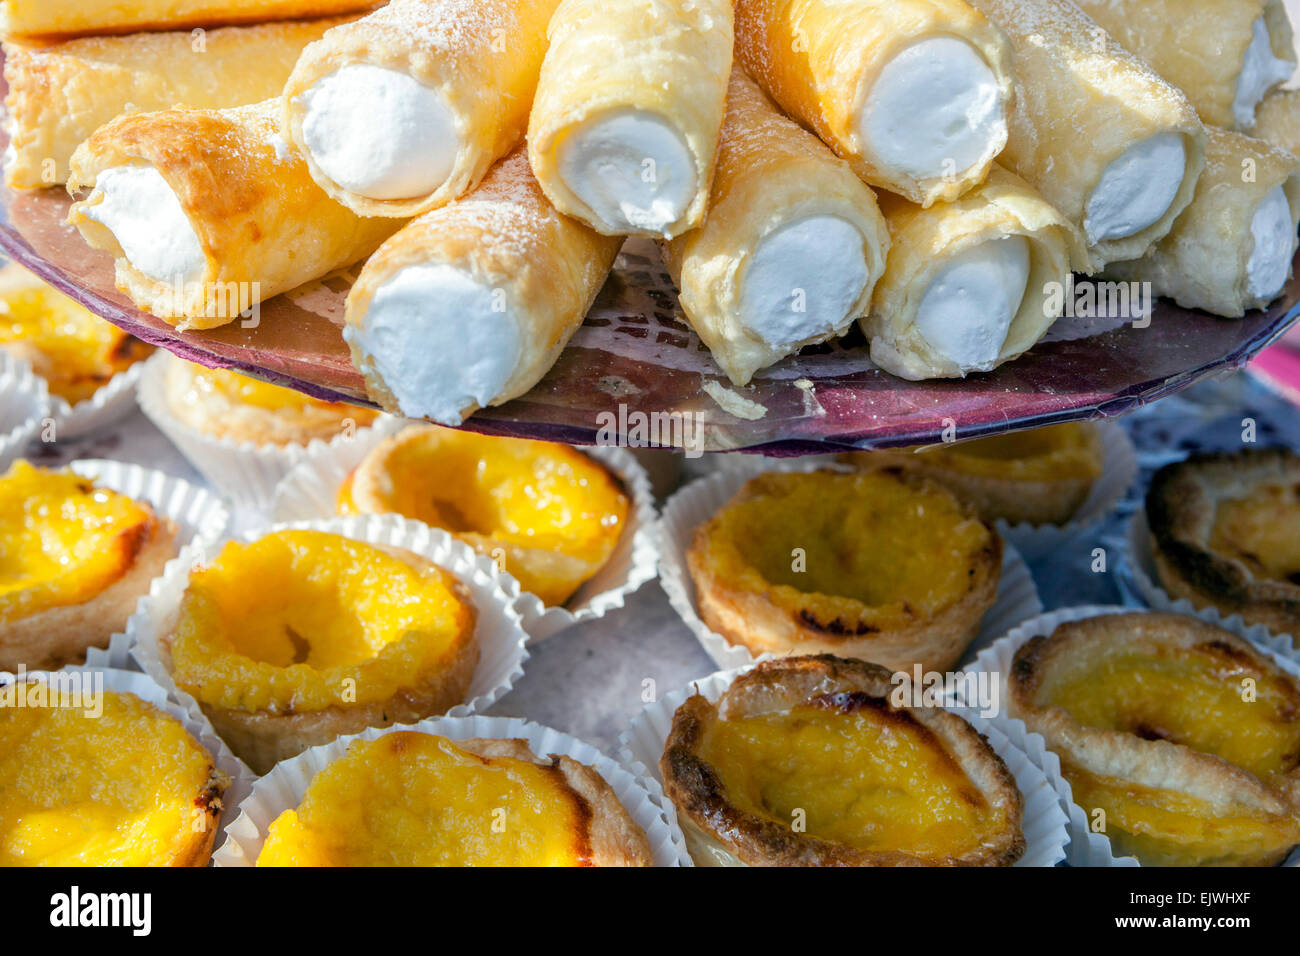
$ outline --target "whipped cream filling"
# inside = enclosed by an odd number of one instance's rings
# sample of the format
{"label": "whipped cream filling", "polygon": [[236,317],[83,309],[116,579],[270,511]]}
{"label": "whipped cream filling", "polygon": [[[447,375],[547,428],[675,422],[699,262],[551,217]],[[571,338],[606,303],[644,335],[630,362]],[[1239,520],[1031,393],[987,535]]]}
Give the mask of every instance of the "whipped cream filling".
{"label": "whipped cream filling", "polygon": [[697,174],[691,149],[677,129],[655,114],[637,109],[614,110],[588,119],[566,135],[557,151],[558,174],[566,185],[610,232],[631,231],[663,234],[686,214],[697,192]]}
{"label": "whipped cream filling", "polygon": [[1247,265],[1247,286],[1249,294],[1255,299],[1270,300],[1278,294],[1288,278],[1296,243],[1296,231],[1289,203],[1283,188],[1279,186],[1270,191],[1255,211],[1250,228],[1254,243]]}
{"label": "whipped cream filling", "polygon": [[100,202],[83,206],[84,215],[112,232],[130,265],[146,277],[162,283],[190,283],[200,281],[206,269],[206,258],[198,237],[173,190],[154,166],[135,165],[109,168],[98,174],[94,190],[103,197]]}
{"label": "whipped cream filling", "polygon": [[461,424],[465,410],[486,406],[500,395],[519,364],[523,352],[520,324],[505,302],[503,291],[486,287],[461,269],[441,263],[406,266],[381,285],[373,296],[361,326],[347,325],[343,333],[349,344],[368,357],[375,373],[395,398],[403,415],[414,418],[428,418],[448,426]]}
{"label": "whipped cream filling", "polygon": [[959,175],[991,157],[1006,137],[1006,116],[997,78],[983,58],[965,41],[950,37],[924,39],[909,46],[885,65],[869,90],[858,117],[858,132],[869,153],[886,166],[896,167],[917,180]]}
{"label": "whipped cream filling", "polygon": [[770,233],[759,242],[746,269],[739,294],[742,324],[772,346],[792,345],[819,335],[831,333],[845,318],[862,293],[869,274],[862,236],[856,227],[836,215],[815,215],[796,220]]}
{"label": "whipped cream filling", "polygon": [[963,370],[985,369],[992,366],[1000,355],[1012,322],[1020,310],[1026,292],[1030,271],[1030,244],[1025,236],[1013,236],[984,242],[950,258],[927,287],[917,312],[916,327],[935,350]]}
{"label": "whipped cream filling", "polygon": [[443,94],[402,72],[366,64],[347,65],[321,79],[297,98],[304,111],[302,130],[305,147],[320,170],[332,181],[349,192],[375,200],[398,200],[424,197],[439,188],[450,175],[462,144],[455,115]]}
{"label": "whipped cream filling", "polygon": [[1127,237],[1146,229],[1161,219],[1174,201],[1186,173],[1186,147],[1180,134],[1168,131],[1134,144],[1107,166],[1086,202],[1084,228],[1090,243]]}
{"label": "whipped cream filling", "polygon": [[1255,125],[1256,108],[1265,95],[1275,86],[1290,79],[1295,69],[1294,63],[1279,59],[1273,55],[1270,37],[1264,17],[1260,16],[1254,23],[1252,29],[1252,39],[1245,53],[1241,71],[1239,75],[1233,105],[1233,115],[1237,126],[1242,129],[1252,129]]}

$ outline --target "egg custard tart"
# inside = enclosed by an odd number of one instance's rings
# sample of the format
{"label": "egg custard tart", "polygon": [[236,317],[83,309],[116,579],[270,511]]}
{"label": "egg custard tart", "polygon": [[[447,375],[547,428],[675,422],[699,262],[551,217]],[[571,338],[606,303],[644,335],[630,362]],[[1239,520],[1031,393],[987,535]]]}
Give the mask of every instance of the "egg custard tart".
{"label": "egg custard tart", "polygon": [[1072,423],[1009,433],[982,439],[918,448],[847,453],[840,459],[862,469],[894,465],[935,479],[972,504],[986,521],[1006,520],[1010,524],[1066,524],[1074,517],[1102,473],[1103,445],[1096,426],[1090,423]]}
{"label": "egg custard tart", "polygon": [[720,512],[696,531],[686,556],[702,621],[730,642],[748,647],[755,655],[824,652],[872,661],[894,669],[909,669],[919,662],[925,669],[945,670],[957,661],[978,631],[982,617],[995,600],[1001,573],[1003,543],[997,532],[943,486],[920,476],[889,468],[863,472],[766,473],[748,481]]}
{"label": "egg custard tart", "polygon": [[481,653],[475,633],[476,611],[466,588],[451,573],[404,549],[375,546],[323,531],[275,531],[250,543],[229,542],[210,564],[191,573],[174,628],[160,640],[162,657],[177,686],[193,696],[232,751],[260,774],[279,761],[339,735],[438,715],[464,701]]}
{"label": "egg custard tart", "polygon": [[897,706],[890,700],[895,687],[888,670],[871,663],[823,655],[762,661],[736,679],[715,704],[697,693],[676,710],[660,765],[666,793],[676,807],[694,860],[701,865],[810,866],[1010,865],[1022,856],[1026,846],[1021,826],[1023,799],[1007,766],[970,723],[940,708]]}
{"label": "egg custard tart", "polygon": [[1187,616],[1139,612],[1095,617],[1060,625],[1050,637],[1036,637],[1018,649],[1009,674],[1009,708],[1060,757],[1062,773],[1072,786],[1074,800],[1094,823],[1101,821],[1117,855],[1135,855],[1145,865],[1271,865],[1282,861],[1300,840],[1300,683],[1247,642],[1226,631]]}
{"label": "egg custard tart", "polygon": [[355,740],[345,754],[315,775],[297,808],[284,811],[270,824],[257,866],[649,866],[654,861],[648,839],[597,771],[566,756],[536,757],[522,739],[472,739],[453,742],[445,737],[414,731],[395,731],[371,741]]}
{"label": "egg custard tart", "polygon": [[610,559],[627,525],[630,503],[617,477],[596,460],[568,446],[546,442],[486,436],[430,425],[407,429],[374,448],[339,490],[339,514],[394,512],[447,531],[495,561],[547,605],[561,605]]}
{"label": "egg custard tart", "polygon": [[114,376],[151,354],[152,348],[103,319],[15,264],[0,267],[0,347],[28,362],[35,373],[47,382],[50,393],[73,405],[90,398]]}
{"label": "egg custard tart", "polygon": [[211,369],[168,355],[164,361],[162,395],[168,412],[184,424],[210,436],[261,445],[307,445],[314,439],[328,442],[341,434],[372,424],[378,413],[373,410],[344,403],[326,402],[288,388],[261,381],[228,369]]}
{"label": "egg custard tart", "polygon": [[132,694],[102,691],[93,710],[84,699],[75,706],[0,706],[0,866],[204,866],[209,859],[228,778],[215,768],[211,754],[174,718]]}
{"label": "egg custard tart", "polygon": [[106,647],[113,633],[123,629],[137,602],[176,552],[176,526],[145,502],[136,501],[70,471],[43,469],[21,460],[0,477],[0,670],[55,668],[83,661],[88,647]]}
{"label": "egg custard tart", "polygon": [[1186,598],[1199,607],[1214,607],[1225,615],[1240,614],[1248,624],[1262,624],[1277,633],[1300,634],[1300,455],[1283,448],[1248,448],[1232,454],[1203,454],[1166,466],[1155,474],[1147,495],[1146,508],[1157,579],[1174,598]]}

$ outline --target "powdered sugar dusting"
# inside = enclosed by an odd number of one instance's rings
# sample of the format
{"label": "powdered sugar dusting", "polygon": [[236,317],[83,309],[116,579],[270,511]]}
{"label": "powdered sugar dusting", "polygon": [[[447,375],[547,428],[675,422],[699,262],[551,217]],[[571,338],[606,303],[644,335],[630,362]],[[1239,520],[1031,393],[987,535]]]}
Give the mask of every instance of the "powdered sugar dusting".
{"label": "powdered sugar dusting", "polygon": [[494,43],[507,42],[507,38],[519,29],[518,6],[533,0],[393,0],[389,4],[345,29],[364,39],[382,43],[398,39],[404,44],[435,56],[455,58],[467,56]]}

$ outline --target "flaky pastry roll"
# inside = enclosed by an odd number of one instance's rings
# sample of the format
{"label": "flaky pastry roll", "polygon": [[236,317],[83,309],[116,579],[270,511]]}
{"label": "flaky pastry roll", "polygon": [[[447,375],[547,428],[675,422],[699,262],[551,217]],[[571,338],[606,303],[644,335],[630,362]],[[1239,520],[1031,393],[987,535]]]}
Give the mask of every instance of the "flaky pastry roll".
{"label": "flaky pastry roll", "polygon": [[1255,126],[1257,105],[1269,90],[1290,79],[1297,66],[1291,26],[1282,0],[1076,0],[1079,6],[1129,50],[1141,58],[1170,83],[1183,92],[1206,124],[1249,131]]}
{"label": "flaky pastry roll", "polygon": [[1067,220],[1023,180],[995,164],[985,183],[953,203],[940,203],[926,209],[885,193],[879,198],[892,240],[885,272],[877,285],[870,315],[859,321],[870,342],[871,360],[891,373],[909,380],[961,377],[975,371],[988,371],[1023,354],[1042,337],[1060,314],[1072,259],[1082,254],[1083,239]]}
{"label": "flaky pastry roll", "polygon": [[1082,271],[1095,271],[1109,261],[1138,258],[1170,229],[1175,218],[1191,200],[1204,160],[1205,130],[1187,98],[1119,44],[1069,0],[971,0],[1008,34],[1016,50],[1017,105],[1011,116],[1009,141],[998,161],[1024,178],[1086,235],[1090,261],[1075,266]]}
{"label": "flaky pastry roll", "polygon": [[9,37],[66,37],[93,34],[117,34],[144,31],[311,18],[360,12],[377,6],[383,0],[1,0],[0,5],[0,32]]}
{"label": "flaky pastry roll", "polygon": [[609,273],[622,239],[602,236],[579,221],[557,213],[538,186],[522,146],[495,167],[474,191],[457,201],[417,218],[386,242],[365,264],[347,299],[344,337],[373,399],[396,414],[455,426],[479,407],[501,404],[528,391],[549,371],[574,331],[578,328]]}
{"label": "flaky pastry roll", "polygon": [[1279,295],[1291,274],[1300,215],[1300,161],[1290,152],[1236,132],[1210,127],[1206,168],[1197,187],[1195,198],[1174,224],[1173,229],[1140,260],[1113,264],[1105,270],[1110,278],[1151,282],[1154,294],[1174,299],[1179,305],[1237,318],[1250,309],[1265,307]]}
{"label": "flaky pastry roll", "polygon": [[94,131],[124,112],[146,112],[179,106],[216,109],[259,102],[279,94],[303,48],[341,20],[337,18],[212,29],[196,35],[187,30],[78,39],[43,47],[5,43],[4,75],[8,85],[6,127],[11,143],[5,158],[6,182],[12,189],[30,189],[66,183],[71,153]]}
{"label": "flaky pastry roll", "polygon": [[733,20],[730,0],[563,0],[549,26],[550,41],[529,123],[528,142],[531,165],[547,197],[562,212],[581,219],[603,234],[673,237],[700,224],[707,204],[732,57]]}
{"label": "flaky pastry roll", "polygon": [[868,182],[925,205],[956,198],[982,181],[1007,140],[1007,115],[1014,97],[1010,49],[1002,33],[964,0],[736,0],[736,56],[746,70],[791,116],[813,129]]}
{"label": "flaky pastry roll", "polygon": [[278,137],[279,101],[272,99],[258,104],[221,110],[169,110],[123,116],[97,131],[73,154],[68,189],[73,195],[90,188],[90,194],[73,205],[68,218],[91,246],[115,254],[117,286],[137,305],[181,329],[205,329],[227,324],[257,303],[365,257],[401,224],[387,219],[362,219],[327,196],[310,178],[304,160]]}
{"label": "flaky pastry roll", "polygon": [[1263,98],[1256,112],[1256,127],[1251,135],[1300,156],[1300,90],[1278,90]]}
{"label": "flaky pastry roll", "polygon": [[546,45],[546,27],[558,0],[397,0],[355,22],[334,29],[305,50],[283,91],[283,136],[305,155],[312,176],[328,194],[363,216],[413,217],[444,204],[473,188],[496,161],[511,151],[523,137]]}
{"label": "flaky pastry roll", "polygon": [[730,79],[726,114],[706,222],[698,229],[663,244],[666,264],[681,292],[680,302],[688,320],[733,383],[746,385],[755,372],[806,346],[843,334],[855,318],[867,313],[875,283],[884,269],[890,236],[872,191],[818,139],[784,116],[751,80],[737,68]]}

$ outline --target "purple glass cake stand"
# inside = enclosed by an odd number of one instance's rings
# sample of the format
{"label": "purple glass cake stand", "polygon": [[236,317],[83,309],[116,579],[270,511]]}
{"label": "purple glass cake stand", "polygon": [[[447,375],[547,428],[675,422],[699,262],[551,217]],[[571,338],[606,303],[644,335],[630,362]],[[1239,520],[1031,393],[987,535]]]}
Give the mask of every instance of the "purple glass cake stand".
{"label": "purple glass cake stand", "polygon": [[[1160,301],[1147,328],[1126,324],[1092,335],[1082,323],[1062,320],[1052,336],[1012,364],[961,380],[912,383],[892,377],[871,365],[860,332],[833,346],[816,347],[763,372],[747,388],[733,388],[682,318],[673,288],[651,243],[630,241],[589,316],[547,376],[524,397],[473,415],[464,427],[493,434],[590,444],[624,428],[635,445],[641,437],[674,444],[684,438],[707,451],[743,450],[782,455],[935,442],[945,433],[965,438],[1078,419],[1117,416],[1225,369],[1242,367],[1300,317],[1300,279],[1294,279],[1274,307],[1229,321]],[[0,250],[105,318],[146,341],[208,366],[234,368],[320,397],[365,402],[363,383],[351,365],[338,325],[351,274],[339,273],[263,303],[257,328],[243,328],[239,322],[214,331],[181,333],[135,308],[115,287],[111,255],[90,249],[73,228],[64,224],[70,199],[60,188],[20,194],[0,188]]]}

